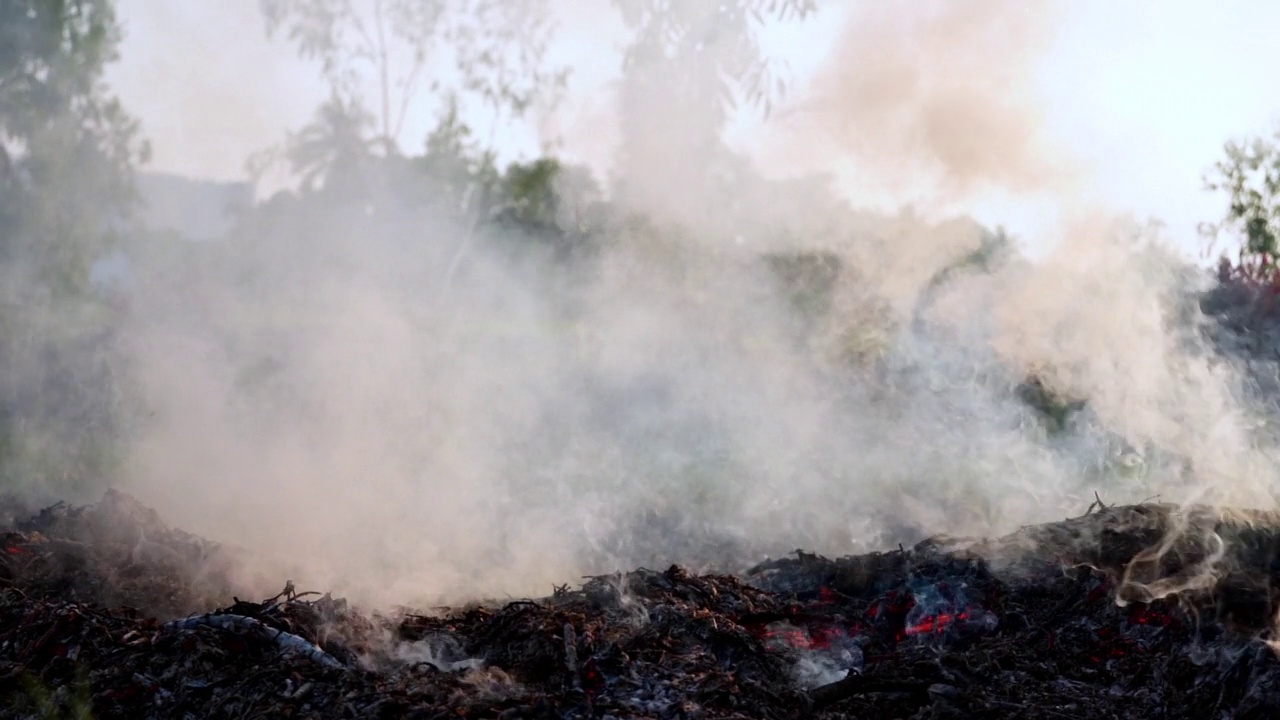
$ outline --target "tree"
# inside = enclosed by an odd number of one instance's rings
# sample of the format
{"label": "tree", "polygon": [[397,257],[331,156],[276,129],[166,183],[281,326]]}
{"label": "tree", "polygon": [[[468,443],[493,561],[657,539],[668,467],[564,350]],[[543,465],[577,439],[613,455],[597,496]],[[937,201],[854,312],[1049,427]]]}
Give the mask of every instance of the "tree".
{"label": "tree", "polygon": [[[620,195],[649,212],[660,210],[679,222],[686,217],[703,219],[709,199],[733,196],[744,165],[731,159],[721,137],[732,112],[743,103],[767,114],[786,88],[776,61],[761,53],[758,32],[767,21],[779,22],[805,18],[816,9],[813,0],[689,0],[677,3],[664,0],[613,0],[634,38],[626,50],[619,114],[623,139],[622,171],[616,183]],[[685,198],[671,196],[671,179],[678,178]]]}
{"label": "tree", "polygon": [[[546,0],[289,0],[261,0],[269,35],[284,29],[303,57],[319,61],[335,105],[365,110],[373,117],[378,149],[387,154],[398,151],[409,110],[420,98],[424,73],[436,78],[426,88],[440,99],[462,96],[479,102],[493,113],[496,125],[506,115],[518,119],[539,101],[553,102],[566,77],[566,70],[546,66],[546,53],[552,27]],[[456,82],[450,86],[439,79],[456,72]]]}
{"label": "tree", "polygon": [[1237,263],[1233,265],[1224,258],[1223,275],[1239,274],[1249,279],[1270,282],[1276,278],[1277,240],[1280,235],[1280,146],[1280,128],[1270,137],[1227,142],[1224,149],[1225,157],[1216,164],[1205,180],[1208,190],[1226,193],[1228,203],[1224,218],[1216,223],[1205,223],[1200,230],[1210,241],[1210,247],[1225,234],[1242,240]]}
{"label": "tree", "polygon": [[0,199],[0,222],[4,223],[4,252],[11,261],[20,255],[29,269],[37,272],[48,289],[67,294],[83,293],[93,253],[110,234],[102,232],[108,218],[126,213],[132,199],[130,164],[146,157],[146,146],[138,141],[138,124],[126,114],[118,100],[108,94],[101,80],[104,64],[114,59],[119,35],[112,6],[108,0],[24,0],[8,3],[0,11],[0,169],[3,195]]}
{"label": "tree", "polygon": [[761,54],[756,31],[770,19],[781,22],[804,19],[816,10],[815,0],[692,0],[678,4],[661,0],[613,0],[627,25],[636,35],[626,54],[623,66],[632,73],[660,63],[684,68],[686,82],[672,88],[701,93],[725,114],[743,100],[767,113],[785,89],[785,81],[779,72],[776,59]]}
{"label": "tree", "polygon": [[117,367],[111,360],[111,309],[91,292],[90,266],[117,237],[133,205],[132,166],[147,155],[136,125],[102,83],[103,66],[114,59],[120,32],[109,0],[15,0],[0,7],[0,257],[0,365],[7,371],[0,378],[0,476],[6,484],[46,482],[63,488],[108,470],[120,416],[115,392]]}
{"label": "tree", "polygon": [[291,135],[287,143],[286,155],[293,171],[298,174],[303,188],[313,190],[323,185],[328,175],[345,176],[359,174],[372,154],[373,143],[364,133],[374,120],[363,108],[335,94],[317,110],[315,120],[296,134]]}

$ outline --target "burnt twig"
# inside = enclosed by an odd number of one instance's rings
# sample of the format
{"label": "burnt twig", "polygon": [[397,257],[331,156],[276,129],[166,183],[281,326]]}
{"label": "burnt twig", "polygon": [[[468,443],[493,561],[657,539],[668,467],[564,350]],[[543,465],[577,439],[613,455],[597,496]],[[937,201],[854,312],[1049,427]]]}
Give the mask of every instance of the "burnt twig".
{"label": "burnt twig", "polygon": [[900,680],[871,677],[850,673],[846,678],[811,690],[808,695],[812,703],[812,710],[816,712],[849,698],[862,694],[875,693],[908,693],[920,695],[927,695],[929,683],[915,680]]}
{"label": "burnt twig", "polygon": [[1091,503],[1086,511],[1085,516],[1089,515],[1096,509],[1100,511],[1106,511],[1109,507],[1102,500],[1098,492],[1095,489],[1094,494],[1095,500]]}

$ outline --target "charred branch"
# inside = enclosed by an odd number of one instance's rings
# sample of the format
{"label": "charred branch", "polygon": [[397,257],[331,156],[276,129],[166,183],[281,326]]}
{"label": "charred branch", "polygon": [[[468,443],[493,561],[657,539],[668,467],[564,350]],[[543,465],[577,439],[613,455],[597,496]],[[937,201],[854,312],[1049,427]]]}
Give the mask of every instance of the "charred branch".
{"label": "charred branch", "polygon": [[299,592],[293,583],[261,602],[236,599],[242,592],[223,576],[194,568],[219,554],[212,545],[170,529],[131,499],[115,494],[94,507],[53,507],[0,534],[0,719],[72,712],[75,696],[97,718],[387,717],[727,718],[1026,718],[1272,717],[1280,702],[1280,669],[1273,630],[1280,576],[1280,515],[1152,505],[1113,507],[1096,500],[1086,515],[988,540],[938,537],[887,552],[832,559],[806,553],[764,563],[743,575],[701,575],[677,566],[592,577],[581,588],[559,587],[546,598],[368,617],[329,595]]}

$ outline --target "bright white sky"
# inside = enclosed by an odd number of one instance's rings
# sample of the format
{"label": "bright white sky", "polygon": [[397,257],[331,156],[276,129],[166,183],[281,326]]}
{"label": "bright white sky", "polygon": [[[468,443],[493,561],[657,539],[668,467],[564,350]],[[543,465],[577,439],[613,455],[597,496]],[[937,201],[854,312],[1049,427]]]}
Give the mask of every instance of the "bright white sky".
{"label": "bright white sky", "polygon": [[[1093,189],[1111,208],[1165,221],[1171,234],[1189,253],[1198,247],[1194,226],[1218,215],[1220,202],[1202,190],[1202,174],[1219,156],[1225,139],[1266,131],[1280,114],[1280,98],[1272,94],[1280,63],[1272,44],[1280,29],[1280,3],[1264,0],[1209,3],[1196,0],[1072,0],[1055,45],[1045,49],[1038,76],[1045,101],[1048,136],[1090,167]],[[314,67],[297,59],[288,45],[266,39],[257,0],[225,0],[217,3],[117,0],[126,33],[119,62],[107,76],[153,140],[155,169],[217,179],[243,178],[247,156],[279,141],[286,130],[304,124],[325,93]],[[580,124],[604,112],[602,91],[617,70],[618,23],[607,0],[556,0],[563,18],[556,58],[575,68],[569,107]],[[839,10],[828,10],[815,22],[771,32],[765,40],[768,51],[788,59],[799,81],[819,65],[840,34]],[[990,195],[961,207],[989,224],[1002,223],[1023,236],[1035,236],[1052,223],[1053,203],[1044,199]],[[607,153],[607,132],[575,134],[596,142],[567,148],[584,160],[600,161]],[[511,155],[536,150],[535,135],[530,132],[497,139]],[[750,149],[752,136],[769,128],[745,121],[734,127],[733,142]],[[427,111],[412,119],[406,137],[422,137],[432,120]]]}

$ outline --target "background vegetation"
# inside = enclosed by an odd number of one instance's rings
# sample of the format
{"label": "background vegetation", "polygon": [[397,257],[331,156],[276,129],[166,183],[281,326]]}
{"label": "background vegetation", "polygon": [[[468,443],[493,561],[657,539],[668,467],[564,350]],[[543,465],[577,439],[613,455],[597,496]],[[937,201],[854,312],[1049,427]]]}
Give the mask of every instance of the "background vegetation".
{"label": "background vegetation", "polygon": [[[484,244],[542,272],[553,289],[562,279],[594,272],[600,248],[619,242],[648,242],[674,230],[658,219],[635,216],[614,200],[632,191],[622,184],[606,195],[600,178],[557,159],[551,146],[543,156],[499,167],[491,143],[459,119],[481,108],[498,124],[557,103],[568,69],[549,64],[550,14],[541,0],[380,0],[358,4],[340,0],[263,0],[265,29],[287,38],[329,83],[330,96],[308,124],[253,160],[255,169],[282,162],[299,178],[298,188],[261,203],[241,218],[233,237],[209,247],[170,247],[134,222],[133,175],[148,159],[139,125],[102,82],[103,66],[115,59],[120,30],[110,0],[15,0],[0,8],[0,392],[0,485],[66,495],[94,491],[118,472],[119,448],[148,410],[131,389],[131,369],[117,344],[118,322],[129,306],[111,288],[94,285],[90,269],[114,246],[151,254],[152,266],[181,279],[184,263],[233,263],[247,288],[260,281],[248,259],[271,252],[278,239],[335,234],[354,214],[385,227],[417,227],[447,216],[462,240],[445,250],[458,274],[477,244]],[[746,172],[719,139],[729,110],[743,103],[767,113],[786,89],[773,58],[762,56],[754,33],[764,19],[803,18],[814,9],[812,0],[746,0],[678,5],[658,0],[614,0],[631,34],[626,68],[648,67],[625,78],[641,94],[654,82],[683,107],[697,107],[706,120],[682,150],[737,173]],[[1277,138],[1229,143],[1208,185],[1228,198],[1228,213],[1205,234],[1242,240],[1238,254],[1222,262],[1220,282],[1244,285],[1269,298],[1280,286],[1275,266],[1280,225],[1280,153]],[[838,258],[808,250],[762,256],[802,330],[796,342],[812,342],[833,315],[850,311],[837,300],[837,280],[859,271]],[[854,369],[874,362],[891,323],[881,301],[864,298],[825,349]],[[1049,428],[1060,428],[1081,405],[1032,381],[1021,394],[1045,412]],[[994,257],[1015,253],[1002,233],[992,232],[988,244],[936,278],[940,284],[959,271],[983,272]],[[711,13],[735,42],[701,66],[688,60],[701,51],[701,13]],[[416,102],[439,108],[437,127],[427,138],[404,138],[405,109]],[[244,369],[242,382],[269,387],[273,365],[267,359]],[[447,82],[426,72],[443,61],[457,70]],[[574,323],[571,293],[564,292],[562,322]],[[673,71],[653,72],[665,62]]]}

